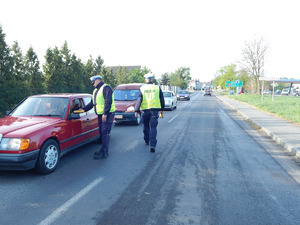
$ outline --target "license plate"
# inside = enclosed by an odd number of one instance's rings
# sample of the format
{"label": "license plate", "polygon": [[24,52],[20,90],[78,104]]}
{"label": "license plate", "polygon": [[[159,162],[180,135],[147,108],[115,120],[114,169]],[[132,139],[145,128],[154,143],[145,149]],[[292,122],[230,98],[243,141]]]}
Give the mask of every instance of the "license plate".
{"label": "license plate", "polygon": [[123,115],[115,115],[115,118],[118,119],[123,119]]}

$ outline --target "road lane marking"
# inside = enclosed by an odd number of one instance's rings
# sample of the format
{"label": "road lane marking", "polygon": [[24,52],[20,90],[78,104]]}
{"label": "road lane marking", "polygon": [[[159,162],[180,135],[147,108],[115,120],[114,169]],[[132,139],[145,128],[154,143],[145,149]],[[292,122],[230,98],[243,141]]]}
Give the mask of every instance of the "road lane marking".
{"label": "road lane marking", "polygon": [[90,191],[104,179],[105,178],[101,177],[95,180],[79,192],[73,197],[61,206],[58,208],[50,215],[38,224],[41,225],[48,225],[54,223],[55,219],[56,220],[73,205],[77,202]]}
{"label": "road lane marking", "polygon": [[176,115],[167,122],[169,123],[173,120],[178,116],[180,115],[178,114]]}

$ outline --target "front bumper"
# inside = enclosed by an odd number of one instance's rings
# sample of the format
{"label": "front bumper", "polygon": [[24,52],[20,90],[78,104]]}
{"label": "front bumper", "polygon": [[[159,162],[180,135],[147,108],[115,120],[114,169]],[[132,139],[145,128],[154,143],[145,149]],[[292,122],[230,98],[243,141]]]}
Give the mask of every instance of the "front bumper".
{"label": "front bumper", "polygon": [[189,100],[191,98],[188,96],[179,96],[178,95],[177,100]]}
{"label": "front bumper", "polygon": [[127,122],[136,121],[135,112],[128,112],[130,113],[122,112],[117,112],[116,110],[115,115],[115,122]]}
{"label": "front bumper", "polygon": [[0,154],[0,169],[3,170],[26,170],[34,168],[36,163],[39,152],[39,149],[34,151],[22,154]]}

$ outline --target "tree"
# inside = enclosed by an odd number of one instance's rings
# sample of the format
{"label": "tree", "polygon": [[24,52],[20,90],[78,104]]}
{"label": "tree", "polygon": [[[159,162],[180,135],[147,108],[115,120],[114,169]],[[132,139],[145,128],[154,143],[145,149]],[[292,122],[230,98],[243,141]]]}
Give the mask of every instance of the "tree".
{"label": "tree", "polygon": [[115,75],[116,77],[117,85],[122,84],[123,84],[127,83],[127,76],[126,67],[121,67],[119,66],[116,71],[116,75]]}
{"label": "tree", "polygon": [[3,32],[1,24],[0,27],[0,81],[1,79],[0,86],[0,115],[4,115],[6,110],[10,109],[12,103],[7,101],[7,96],[9,96],[9,89],[6,87],[13,87],[12,70],[13,72],[13,60],[10,54],[10,47],[6,44],[5,39],[5,35]]}
{"label": "tree", "polygon": [[149,70],[145,67],[143,68],[137,68],[129,71],[128,74],[128,83],[144,83],[144,76]]}
{"label": "tree", "polygon": [[164,73],[161,78],[160,83],[162,85],[170,85],[170,79],[168,73]]}
{"label": "tree", "polygon": [[45,63],[43,66],[44,73],[46,78],[46,84],[47,92],[59,93],[64,91],[64,80],[62,76],[64,72],[64,63],[61,55],[60,52],[56,46],[53,50],[49,48],[46,53],[45,59],[46,59]]}
{"label": "tree", "polygon": [[100,75],[102,76],[102,80],[106,83],[108,84],[113,88],[117,86],[116,79],[113,73],[112,69],[108,69],[104,66],[101,67]]}
{"label": "tree", "polygon": [[219,70],[217,72],[219,79],[215,80],[218,81],[217,86],[221,86],[222,89],[226,89],[226,81],[235,81],[237,79],[237,75],[236,66],[235,64],[230,64],[232,65],[225,66],[223,67]]}
{"label": "tree", "polygon": [[38,58],[32,47],[30,47],[25,56],[24,63],[24,68],[27,86],[28,86],[30,91],[30,95],[45,93],[45,78],[43,74],[40,70],[40,67]]}
{"label": "tree", "polygon": [[255,93],[259,93],[260,87],[260,83],[259,78],[263,76],[264,74],[264,60],[269,48],[266,44],[264,44],[263,38],[259,38],[252,41],[246,42],[245,43],[245,47],[242,52],[243,58],[242,64],[241,66],[243,70],[244,70],[252,77],[253,87]]}
{"label": "tree", "polygon": [[27,84],[28,79],[25,75],[24,62],[24,56],[23,56],[21,48],[19,46],[17,41],[15,41],[13,45],[11,50],[11,54],[13,61],[13,65],[12,78],[14,81],[13,89],[10,90],[11,94],[11,95],[8,96],[8,101],[13,102],[18,102],[22,100],[25,97],[29,95],[29,89]]}
{"label": "tree", "polygon": [[183,89],[186,89],[190,80],[191,80],[190,73],[190,68],[186,68],[182,67],[178,69],[173,73],[172,72],[169,78],[170,78],[170,85],[179,87]]}
{"label": "tree", "polygon": [[98,56],[95,62],[95,75],[98,74],[100,74],[102,66],[103,66],[104,60],[100,57],[102,56]]}

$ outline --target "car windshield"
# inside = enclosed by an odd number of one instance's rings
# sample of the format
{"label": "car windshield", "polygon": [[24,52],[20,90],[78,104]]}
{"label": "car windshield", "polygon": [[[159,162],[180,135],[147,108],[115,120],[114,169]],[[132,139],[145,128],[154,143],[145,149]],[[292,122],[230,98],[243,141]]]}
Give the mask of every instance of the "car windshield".
{"label": "car windshield", "polygon": [[57,116],[61,117],[65,114],[68,104],[69,100],[68,98],[52,97],[29,97],[14,109],[9,115],[12,116]]}
{"label": "car windshield", "polygon": [[171,92],[163,92],[164,97],[171,97]]}
{"label": "car windshield", "polygon": [[139,90],[135,89],[130,90],[128,89],[116,89],[118,90],[114,90],[114,100],[117,101],[128,101],[137,100],[138,96],[138,95],[140,92]]}
{"label": "car windshield", "polygon": [[179,91],[179,94],[188,94],[188,91]]}

